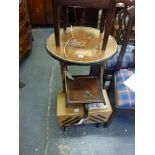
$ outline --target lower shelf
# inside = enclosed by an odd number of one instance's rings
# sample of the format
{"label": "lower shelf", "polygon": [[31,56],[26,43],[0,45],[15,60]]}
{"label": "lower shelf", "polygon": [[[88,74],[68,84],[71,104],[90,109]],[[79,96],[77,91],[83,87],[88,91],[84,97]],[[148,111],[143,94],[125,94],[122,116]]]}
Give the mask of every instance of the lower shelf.
{"label": "lower shelf", "polygon": [[84,76],[73,76],[74,80],[72,80],[68,78],[66,78],[66,92],[67,102],[68,104],[83,103],[104,103],[104,99],[102,93],[102,91],[99,85],[98,79],[96,77]]}
{"label": "lower shelf", "polygon": [[[74,125],[87,124],[102,123],[107,122],[112,113],[112,110],[111,105],[108,98],[106,90],[103,90],[102,92],[103,94],[106,106],[106,108],[104,109],[97,109],[89,110],[88,113],[88,117],[86,118],[84,118],[84,111],[83,106],[82,104],[78,104],[68,105],[70,106],[66,107],[65,93],[62,92],[58,94],[57,101],[57,121],[60,127],[61,126],[67,126]],[[86,121],[83,121],[84,120]]]}

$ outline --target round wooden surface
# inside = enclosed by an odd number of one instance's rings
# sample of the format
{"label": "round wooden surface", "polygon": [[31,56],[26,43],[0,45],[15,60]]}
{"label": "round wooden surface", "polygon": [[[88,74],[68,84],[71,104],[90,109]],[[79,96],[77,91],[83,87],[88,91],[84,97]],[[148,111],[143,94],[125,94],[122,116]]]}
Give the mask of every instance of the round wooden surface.
{"label": "round wooden surface", "polygon": [[101,50],[103,37],[104,34],[102,33],[97,29],[88,27],[83,27],[79,26],[77,27],[73,27],[72,30],[69,26],[65,32],[62,28],[60,31],[60,46],[56,46],[55,43],[55,37],[53,32],[48,38],[46,42],[46,47],[50,55],[60,61],[65,62],[76,64],[88,64],[101,63],[114,55],[117,50],[117,44],[115,40],[112,36],[109,36],[108,42],[107,45],[106,50]]}

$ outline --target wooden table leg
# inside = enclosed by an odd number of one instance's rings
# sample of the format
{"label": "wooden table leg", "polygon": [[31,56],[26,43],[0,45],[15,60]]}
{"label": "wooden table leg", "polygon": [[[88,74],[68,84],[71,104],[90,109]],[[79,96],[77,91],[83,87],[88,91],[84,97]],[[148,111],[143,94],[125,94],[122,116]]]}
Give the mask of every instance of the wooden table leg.
{"label": "wooden table leg", "polygon": [[100,69],[99,78],[99,82],[102,89],[103,87],[103,78],[105,67],[105,63],[104,63],[100,65]]}
{"label": "wooden table leg", "polygon": [[67,71],[67,65],[65,63],[61,63],[60,61],[61,73],[62,81],[63,91],[66,92],[65,89],[65,71]]}

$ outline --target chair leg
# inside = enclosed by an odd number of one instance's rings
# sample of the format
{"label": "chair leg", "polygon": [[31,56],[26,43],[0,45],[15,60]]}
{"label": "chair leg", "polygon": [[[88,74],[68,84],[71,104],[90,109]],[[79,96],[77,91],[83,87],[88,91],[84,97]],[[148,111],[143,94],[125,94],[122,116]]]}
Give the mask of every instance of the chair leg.
{"label": "chair leg", "polygon": [[111,78],[109,86],[107,90],[107,92],[109,95],[112,90],[113,90],[114,86],[114,78],[112,74],[112,78]]}
{"label": "chair leg", "polygon": [[102,89],[104,88],[104,85],[103,80],[105,68],[105,64],[104,63],[100,65],[99,79],[99,82]]}
{"label": "chair leg", "polygon": [[101,17],[100,28],[100,33],[103,33],[105,22],[106,16],[106,12],[103,8],[102,11]]}
{"label": "chair leg", "polygon": [[107,80],[107,71],[105,69],[103,77],[103,88],[105,88],[105,84]]}
{"label": "chair leg", "polygon": [[59,17],[60,7],[56,5],[58,4],[55,3],[58,3],[54,0],[52,2],[52,6],[56,6],[58,7],[53,7],[52,11],[53,9],[53,14],[54,26],[55,40],[56,46],[60,46],[60,21]]}
{"label": "chair leg", "polygon": [[65,133],[66,130],[66,126],[63,126],[62,128]]}
{"label": "chair leg", "polygon": [[65,5],[63,8],[63,21],[64,19],[63,24],[64,31],[66,31],[68,18],[67,15],[67,7]]}

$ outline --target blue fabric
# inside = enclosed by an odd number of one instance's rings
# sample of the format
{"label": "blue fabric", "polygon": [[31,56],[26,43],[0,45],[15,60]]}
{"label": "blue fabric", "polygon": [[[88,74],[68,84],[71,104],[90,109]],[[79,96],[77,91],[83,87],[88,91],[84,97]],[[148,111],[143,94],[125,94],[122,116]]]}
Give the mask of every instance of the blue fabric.
{"label": "blue fabric", "polygon": [[116,101],[116,107],[119,108],[123,108],[134,109],[135,107],[135,94],[131,89],[127,87],[124,83],[128,78],[134,74],[134,70],[121,69],[121,70],[115,72],[116,84],[115,82],[116,88],[115,86],[116,91],[115,89]]}
{"label": "blue fabric", "polygon": [[[130,45],[128,45],[126,49],[125,55],[124,55],[121,67],[124,68],[129,68],[133,66],[133,54],[132,50],[134,49],[134,46]],[[117,61],[121,48],[120,44],[118,47],[118,49],[115,55],[110,59],[106,62],[106,68],[111,70],[112,68],[113,70],[116,65]]]}

